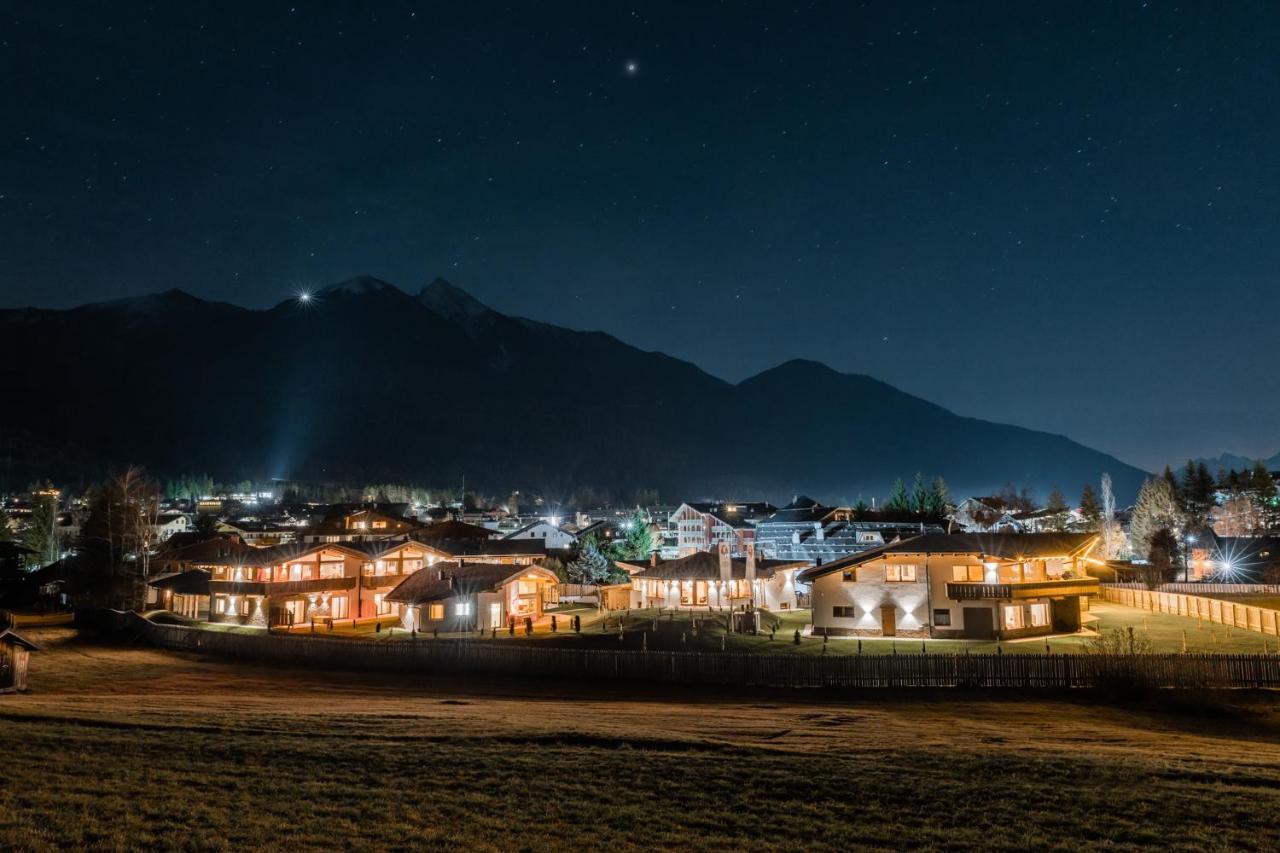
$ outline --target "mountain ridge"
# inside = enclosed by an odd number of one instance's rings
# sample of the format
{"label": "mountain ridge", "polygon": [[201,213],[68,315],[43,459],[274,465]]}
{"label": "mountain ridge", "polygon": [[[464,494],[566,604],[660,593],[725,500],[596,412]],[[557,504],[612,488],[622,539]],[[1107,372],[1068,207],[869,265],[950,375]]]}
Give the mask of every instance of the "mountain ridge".
{"label": "mountain ridge", "polygon": [[[806,358],[790,360],[733,384],[666,353],[640,350],[603,331],[578,331],[500,313],[444,279],[436,278],[414,294],[372,276],[357,276],[261,311],[213,302],[177,290],[73,309],[11,309],[0,311],[0,332],[21,350],[45,351],[43,372],[19,369],[15,359],[0,366],[0,378],[40,416],[30,421],[13,407],[0,418],[0,438],[21,449],[34,424],[42,447],[75,446],[105,467],[135,462],[167,474],[209,469],[225,479],[272,476],[362,482],[385,479],[440,484],[466,480],[483,488],[568,493],[582,486],[606,490],[657,488],[669,499],[716,495],[788,496],[798,490],[836,500],[885,495],[898,477],[943,475],[959,492],[990,490],[1008,481],[1044,492],[1056,485],[1071,495],[1108,470],[1121,496],[1134,493],[1145,472],[1059,435],[966,417],[865,374],[845,373]],[[17,476],[12,448],[0,475]],[[134,375],[121,366],[137,364],[141,352],[147,368]],[[25,460],[56,468],[57,461]]]}

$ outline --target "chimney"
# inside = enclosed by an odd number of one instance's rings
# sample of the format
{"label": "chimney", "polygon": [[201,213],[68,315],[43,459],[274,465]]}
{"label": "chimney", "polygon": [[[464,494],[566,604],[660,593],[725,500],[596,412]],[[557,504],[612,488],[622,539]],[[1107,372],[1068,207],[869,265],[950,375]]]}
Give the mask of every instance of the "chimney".
{"label": "chimney", "polygon": [[717,547],[718,551],[720,580],[724,583],[729,583],[732,578],[731,569],[731,561],[729,544],[724,541],[720,541]]}
{"label": "chimney", "polygon": [[656,567],[658,563],[658,550],[654,550],[650,552],[650,558],[649,562],[651,567]]}
{"label": "chimney", "polygon": [[745,543],[746,557],[746,564],[745,575],[746,579],[749,583],[754,581],[756,577],[756,560],[754,543]]}
{"label": "chimney", "polygon": [[816,541],[820,542],[824,541],[824,536],[825,534],[823,526],[821,522],[814,522],[814,536]]}

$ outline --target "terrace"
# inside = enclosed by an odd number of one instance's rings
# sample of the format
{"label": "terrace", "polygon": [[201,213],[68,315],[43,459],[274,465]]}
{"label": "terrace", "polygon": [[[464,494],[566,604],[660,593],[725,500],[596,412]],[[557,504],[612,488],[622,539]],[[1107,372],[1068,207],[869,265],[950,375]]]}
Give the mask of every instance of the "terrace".
{"label": "terrace", "polygon": [[946,587],[947,597],[955,601],[978,600],[1015,600],[1045,597],[1088,595],[1099,595],[1101,590],[1099,580],[1092,578],[1074,578],[1070,579],[1020,582],[987,583],[965,582],[947,582]]}

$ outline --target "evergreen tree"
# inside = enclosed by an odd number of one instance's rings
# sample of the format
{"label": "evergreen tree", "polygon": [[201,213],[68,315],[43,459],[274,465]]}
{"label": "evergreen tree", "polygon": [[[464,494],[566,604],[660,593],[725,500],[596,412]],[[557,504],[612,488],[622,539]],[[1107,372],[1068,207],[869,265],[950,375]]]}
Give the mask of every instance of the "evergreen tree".
{"label": "evergreen tree", "polygon": [[906,514],[910,512],[910,503],[903,480],[899,479],[895,483],[894,489],[885,505],[885,511],[889,513],[900,514]]}
{"label": "evergreen tree", "polygon": [[633,513],[630,519],[625,538],[625,542],[628,558],[634,560],[646,560],[655,548],[652,533],[648,520],[643,512],[637,508]]}
{"label": "evergreen tree", "polygon": [[1166,478],[1160,477],[1145,481],[1140,490],[1130,525],[1131,550],[1138,555],[1147,555],[1150,551],[1153,537],[1161,529],[1180,531],[1186,521],[1175,494]]}
{"label": "evergreen tree", "polygon": [[1097,496],[1091,484],[1086,483],[1082,490],[1080,501],[1080,509],[1085,525],[1085,530],[1094,531],[1100,529],[1102,518],[1102,508]]}
{"label": "evergreen tree", "polygon": [[1051,531],[1058,532],[1065,530],[1070,509],[1064,496],[1060,489],[1055,486],[1050,492],[1046,506],[1047,515],[1046,520],[1046,528]]}
{"label": "evergreen tree", "polygon": [[1154,531],[1150,539],[1147,554],[1147,565],[1144,579],[1149,589],[1156,589],[1160,585],[1174,579],[1179,561],[1180,548],[1177,534],[1168,527],[1161,527]]}
{"label": "evergreen tree", "polygon": [[937,476],[932,480],[929,499],[929,508],[926,514],[932,520],[943,520],[950,514],[953,508],[948,488],[942,476]]}
{"label": "evergreen tree", "polygon": [[613,565],[601,550],[594,534],[588,534],[581,542],[578,556],[567,567],[567,573],[575,582],[585,584],[602,584],[611,582],[614,570]]}
{"label": "evergreen tree", "polygon": [[1162,478],[1168,485],[1171,493],[1181,506],[1182,500],[1181,488],[1176,476],[1170,467],[1166,465],[1162,474]]}
{"label": "evergreen tree", "polygon": [[1263,525],[1268,530],[1274,527],[1278,513],[1277,500],[1277,490],[1275,482],[1263,461],[1257,460],[1249,476],[1249,491]]}
{"label": "evergreen tree", "polygon": [[911,512],[918,516],[924,516],[928,513],[930,506],[930,491],[921,472],[917,472],[914,479],[910,503]]}
{"label": "evergreen tree", "polygon": [[56,561],[60,557],[61,547],[59,540],[57,524],[58,520],[57,499],[53,494],[38,494],[25,532],[25,545],[34,552],[29,558],[35,565],[44,566]]}

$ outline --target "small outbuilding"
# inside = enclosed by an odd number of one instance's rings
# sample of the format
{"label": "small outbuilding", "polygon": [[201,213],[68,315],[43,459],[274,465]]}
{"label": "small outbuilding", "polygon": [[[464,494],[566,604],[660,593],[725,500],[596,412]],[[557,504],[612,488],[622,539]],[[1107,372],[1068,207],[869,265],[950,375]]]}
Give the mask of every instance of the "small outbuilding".
{"label": "small outbuilding", "polygon": [[10,629],[2,629],[0,633],[0,693],[23,691],[27,690],[27,672],[29,652],[39,650],[39,646]]}

